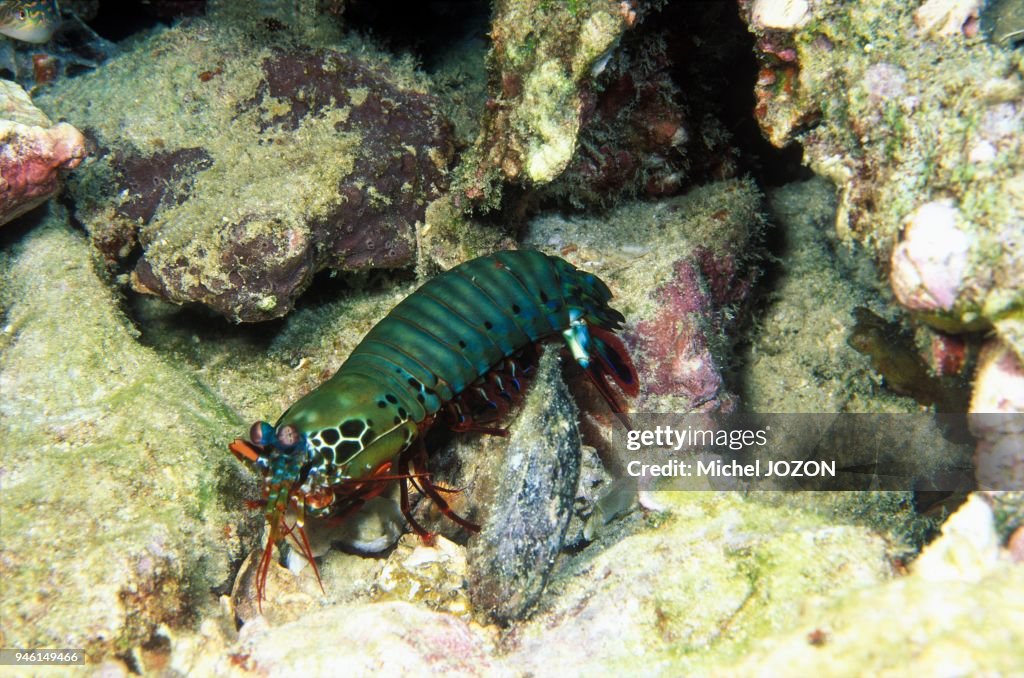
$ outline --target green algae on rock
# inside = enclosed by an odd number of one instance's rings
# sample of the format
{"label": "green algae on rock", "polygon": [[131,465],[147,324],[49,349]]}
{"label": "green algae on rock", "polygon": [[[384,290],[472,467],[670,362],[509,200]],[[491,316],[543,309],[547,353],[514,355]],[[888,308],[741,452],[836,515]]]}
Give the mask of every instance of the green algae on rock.
{"label": "green algae on rock", "polygon": [[99,157],[71,188],[77,204],[76,213],[108,260],[129,261],[142,251],[132,277],[135,288],[179,303],[198,301],[235,321],[255,321],[284,316],[318,270],[358,271],[409,266],[415,261],[415,227],[423,221],[425,204],[446,189],[451,131],[421,79],[402,65],[358,46],[346,51],[261,43],[240,29],[208,21],[194,21],[155,34],[95,72],[57,85],[46,98],[46,108],[78,121],[100,147]]}
{"label": "green algae on rock", "polygon": [[884,304],[885,298],[879,294],[873,267],[857,250],[839,245],[831,227],[835,220],[836,202],[835,192],[827,180],[817,178],[768,191],[768,204],[785,247],[778,255],[783,259],[776,276],[771,304],[757,321],[751,340],[742,400],[753,412],[778,412],[907,411],[895,397],[878,397],[869,375],[869,363],[847,344],[851,314],[857,306]]}
{"label": "green algae on rock", "polygon": [[636,19],[636,14],[627,4],[608,0],[500,0],[495,3],[491,28],[492,47],[488,61],[490,97],[477,141],[461,164],[457,190],[471,201],[497,205],[497,187],[503,179],[543,185],[557,177],[572,159],[581,122],[582,93],[592,82],[622,35]]}
{"label": "green algae on rock", "polygon": [[880,260],[891,259],[892,283],[900,302],[940,330],[957,331],[993,328],[1024,358],[1020,320],[1024,307],[1024,247],[1020,225],[1024,219],[1024,149],[1020,131],[1024,113],[1024,81],[1019,54],[957,31],[932,39],[915,28],[914,5],[891,0],[849,3],[827,0],[807,5],[807,19],[783,29],[771,29],[752,23],[763,68],[755,113],[766,135],[778,146],[798,139],[811,169],[835,182],[840,195],[836,226],[842,238],[860,241]]}
{"label": "green algae on rock", "polygon": [[[601,550],[586,550],[566,562],[549,587],[551,593],[542,610],[508,637],[504,645],[509,665],[540,672],[554,661],[569,663],[583,670],[629,671],[642,656],[645,669],[658,673],[699,673],[740,655],[758,638],[769,637],[789,627],[805,607],[817,605],[826,595],[879,584],[891,576],[884,541],[865,528],[831,525],[798,509],[768,507],[745,500],[736,493],[666,492],[657,497],[670,511],[660,521]],[[614,642],[593,643],[592,638],[614,638]]]}
{"label": "green algae on rock", "polygon": [[213,588],[224,586],[231,576],[230,565],[258,524],[247,524],[240,510],[243,497],[256,489],[223,454],[223,445],[240,423],[221,401],[196,379],[137,343],[137,332],[120,312],[87,242],[69,228],[64,212],[52,209],[52,216],[22,241],[5,262],[1,286],[5,320],[0,361],[2,403],[0,523],[4,593],[1,603],[5,644],[26,647],[81,647],[93,660],[145,644],[160,625],[189,625]]}
{"label": "green algae on rock", "polygon": [[980,555],[986,567],[934,582],[935,570],[915,567],[904,577],[893,567],[891,545],[867,528],[845,525],[792,506],[767,507],[734,493],[661,493],[658,498],[670,513],[636,523],[600,548],[588,548],[561,560],[538,614],[503,631],[405,601],[345,604],[313,609],[295,621],[274,628],[258,618],[243,627],[237,640],[199,645],[182,637],[172,647],[171,664],[207,665],[220,656],[223,673],[272,671],[287,666],[315,671],[338,664],[338,646],[322,634],[348,639],[344,655],[347,666],[389,671],[436,668],[462,675],[546,674],[549,667],[571,665],[582,673],[630,672],[641,662],[647,671],[673,674],[738,675],[769,665],[782,673],[794,665],[828,673],[838,667],[937,667],[950,660],[977,671],[1006,670],[1020,661],[1024,567],[1014,566],[1001,552],[992,560],[991,535],[936,543],[936,553],[953,547],[967,564]]}
{"label": "green algae on rock", "polygon": [[977,494],[946,522],[942,536],[928,546],[906,576],[873,586],[849,587],[827,600],[818,600],[804,607],[787,627],[750,645],[748,653],[714,668],[721,675],[745,675],[757,670],[770,674],[794,672],[802,675],[877,672],[934,674],[954,670],[965,675],[1014,673],[1024,660],[1024,568],[1012,563],[1008,554],[996,551],[991,511]]}
{"label": "green algae on rock", "polygon": [[[1021,661],[1024,583],[1024,570],[1001,555],[980,572],[965,572],[938,585],[917,569],[908,577],[896,577],[888,544],[869,530],[814,518],[796,507],[769,508],[730,493],[663,493],[660,497],[672,511],[657,527],[629,536],[602,552],[578,554],[552,585],[549,606],[504,639],[505,663],[518,669],[542,672],[547,665],[571,663],[582,671],[630,671],[641,657],[646,670],[658,673],[705,675],[789,674],[797,665],[801,674],[855,673],[865,666],[939,669],[947,659],[978,672],[1009,670]],[[971,561],[972,539],[956,547]],[[980,549],[991,555],[989,536],[982,536]],[[613,637],[615,642],[592,642]]]}

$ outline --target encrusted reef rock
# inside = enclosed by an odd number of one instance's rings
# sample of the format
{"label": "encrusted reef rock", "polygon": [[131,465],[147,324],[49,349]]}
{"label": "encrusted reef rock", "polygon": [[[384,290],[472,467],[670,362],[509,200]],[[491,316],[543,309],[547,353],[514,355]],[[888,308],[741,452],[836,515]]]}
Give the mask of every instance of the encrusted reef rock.
{"label": "encrusted reef rock", "polygon": [[[658,3],[631,3],[637,8],[635,20],[628,14],[630,29],[592,69],[593,78],[580,82],[580,126],[575,153],[565,170],[551,183],[538,191],[544,198],[555,197],[583,209],[611,205],[636,196],[652,198],[674,195],[707,181],[727,179],[736,175],[738,153],[719,93],[735,89],[734,73],[743,66],[734,62],[739,51],[733,43],[736,34],[726,28],[736,21],[735,6],[729,3],[667,3],[652,14]],[[679,39],[680,33],[699,35],[699,39]]]}
{"label": "encrusted reef rock", "polygon": [[898,303],[938,331],[932,345],[950,344],[949,333],[994,329],[998,337],[985,349],[975,383],[971,412],[999,414],[972,421],[980,441],[975,458],[980,486],[1001,489],[1020,488],[1024,456],[1020,435],[1021,400],[1012,395],[1024,362],[1024,110],[1024,79],[1019,58],[1009,45],[993,45],[977,30],[981,3],[974,0],[930,0],[919,5],[883,0],[859,3],[757,1],[740,4],[755,36],[762,67],[757,86],[756,115],[765,134],[777,145],[799,140],[812,169],[836,183],[840,200],[836,224],[840,236],[864,243],[887,272]]}
{"label": "encrusted reef rock", "polygon": [[239,424],[223,403],[199,382],[137,342],[137,333],[119,311],[90,245],[68,225],[65,211],[53,209],[50,218],[27,236],[3,263],[0,290],[5,325],[0,336],[0,449],[0,480],[0,572],[4,581],[0,611],[4,644],[19,647],[82,647],[92,661],[148,644],[161,626],[190,625],[212,589],[227,584],[232,561],[242,556],[242,544],[260,524],[247,522],[241,510],[243,496],[256,494],[254,485],[227,457],[222,446]]}
{"label": "encrusted reef rock", "polygon": [[35,107],[24,90],[12,81],[0,80],[0,226],[41,204],[60,190],[62,173],[77,167],[86,156],[85,139],[77,129],[68,123],[53,124],[45,114]]}
{"label": "encrusted reef rock", "polygon": [[734,180],[714,183],[658,203],[627,203],[600,217],[542,216],[531,223],[526,240],[535,246],[560,252],[577,266],[593,272],[610,284],[615,297],[613,304],[627,317],[627,327],[623,333],[639,372],[642,392],[633,407],[638,411],[683,413],[731,410],[735,403],[721,376],[721,365],[731,348],[730,329],[742,319],[742,311],[757,271],[763,217],[760,212],[761,196],[751,181]]}
{"label": "encrusted reef rock", "polygon": [[422,222],[426,203],[444,191],[451,149],[449,124],[436,113],[438,106],[414,72],[366,49],[349,51],[273,46],[271,39],[199,20],[154,35],[92,74],[60,84],[46,98],[47,109],[78,120],[98,147],[97,158],[71,187],[79,219],[110,263],[137,259],[132,276],[133,287],[177,303],[199,302],[236,321],[256,321],[283,316],[318,270],[359,271],[407,266],[415,261],[415,224]]}
{"label": "encrusted reef rock", "polygon": [[877,277],[871,262],[838,245],[832,226],[836,211],[835,193],[829,181],[818,177],[769,191],[767,197],[773,219],[784,236],[785,248],[779,254],[784,262],[774,281],[773,291],[777,298],[758,322],[745,371],[744,406],[755,412],[863,412],[894,407],[897,396],[877,387],[877,376],[868,359],[850,347],[851,320],[856,307],[878,306],[885,302],[872,292]]}
{"label": "encrusted reef rock", "polygon": [[1024,402],[1024,366],[1013,351],[997,338],[987,342],[981,353],[972,399],[970,420],[972,432],[979,440],[975,452],[976,475],[980,488],[996,490],[1024,490]]}
{"label": "encrusted reef rock", "polygon": [[543,185],[557,177],[568,165],[573,156],[582,119],[584,95],[606,63],[624,31],[638,19],[630,3],[613,0],[585,0],[565,2],[501,0],[495,3],[491,28],[493,46],[488,59],[490,97],[480,133],[469,159],[461,165],[465,174],[460,179],[461,194],[472,201],[493,200],[493,189],[504,179]]}
{"label": "encrusted reef rock", "polygon": [[[235,640],[204,631],[198,639],[171,636],[170,667],[211,666],[218,675],[259,674],[286,668],[317,673],[337,665],[339,649],[330,639],[345,638],[345,666],[388,672],[442,670],[458,675],[546,674],[552,666],[572,665],[582,672],[631,672],[639,663],[659,673],[713,675],[801,672],[854,673],[861,669],[937,672],[956,665],[969,673],[1013,673],[1020,660],[1024,572],[1007,549],[998,548],[990,509],[975,498],[949,522],[923,562],[902,575],[893,568],[891,544],[866,527],[840,524],[794,507],[768,506],[735,493],[665,492],[657,497],[671,512],[634,521],[630,532],[599,549],[592,547],[561,559],[545,600],[535,615],[502,631],[466,620],[464,616],[427,609],[417,599],[314,607],[294,622],[273,626],[258,618],[244,625]],[[425,580],[419,588],[429,598],[431,584]]]}
{"label": "encrusted reef rock", "polygon": [[756,115],[765,134],[777,145],[799,140],[811,169],[835,182],[840,196],[837,227],[841,236],[865,243],[891,272],[892,286],[901,304],[944,332],[994,328],[1020,359],[1024,359],[1024,141],[1020,132],[1024,121],[1024,86],[1019,57],[1008,47],[993,46],[968,26],[979,2],[929,2],[921,5],[890,0],[865,2],[757,0],[740,4],[756,36],[762,69],[758,82]]}
{"label": "encrusted reef rock", "polygon": [[[657,497],[669,512],[637,520],[607,543],[559,558],[549,590],[535,615],[502,630],[469,621],[463,611],[430,609],[438,593],[433,579],[408,581],[406,599],[313,606],[293,622],[276,625],[258,617],[243,625],[236,640],[204,628],[196,638],[171,634],[169,665],[176,667],[216,666],[216,675],[259,674],[287,668],[319,672],[338,663],[338,650],[322,632],[346,639],[345,666],[388,671],[443,670],[458,675],[544,674],[549,667],[571,665],[584,672],[630,671],[639,662],[661,673],[723,675],[756,673],[758,669],[781,674],[797,665],[804,673],[863,668],[936,671],[954,664],[972,673],[1011,672],[1020,662],[1024,569],[1013,563],[1011,550],[999,548],[991,509],[975,498],[950,521],[921,564],[906,572],[893,567],[893,544],[865,527],[845,524],[796,507],[766,505],[736,493],[664,492]],[[462,547],[443,542],[439,549],[417,546],[423,571],[434,570],[447,587],[452,572],[435,566],[430,550],[458,552]],[[408,563],[415,557],[406,551],[400,557]]]}
{"label": "encrusted reef rock", "polygon": [[[934,674],[953,670],[965,674],[1015,673],[1022,659],[1021,648],[1024,641],[1024,568],[1012,563],[1008,552],[997,550],[991,510],[974,497],[944,524],[942,536],[928,546],[907,575],[873,585],[848,587],[804,602],[795,618],[768,636],[751,642],[743,653],[717,665],[717,674],[730,675],[794,673],[802,675],[877,672]],[[808,562],[820,562],[818,553],[809,554]]]}

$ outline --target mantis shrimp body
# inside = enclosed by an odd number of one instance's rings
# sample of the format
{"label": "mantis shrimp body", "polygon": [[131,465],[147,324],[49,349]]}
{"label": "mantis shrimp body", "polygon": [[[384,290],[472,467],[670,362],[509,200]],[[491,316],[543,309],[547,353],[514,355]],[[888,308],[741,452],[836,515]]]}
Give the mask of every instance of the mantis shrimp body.
{"label": "mantis shrimp body", "polygon": [[[401,510],[417,533],[429,540],[430,534],[411,517],[408,482],[430,498],[445,515],[473,532],[480,528],[452,512],[426,473],[427,453],[421,436],[437,419],[456,431],[504,432],[481,424],[499,419],[527,383],[536,344],[561,335],[573,357],[616,412],[624,411],[610,383],[627,395],[637,395],[637,375],[625,347],[613,333],[623,323],[623,316],[607,304],[612,294],[601,280],[559,258],[534,251],[502,251],[464,263],[430,280],[401,302],[365,336],[334,376],[291,406],[274,425],[260,421],[251,426],[250,441],[236,440],[229,447],[238,458],[251,462],[263,475],[264,510],[270,532],[257,573],[257,594],[261,601],[274,545],[291,535],[309,561],[315,565],[303,527],[306,516],[346,516],[396,482],[400,483]],[[290,507],[296,518],[290,527],[284,519]]]}

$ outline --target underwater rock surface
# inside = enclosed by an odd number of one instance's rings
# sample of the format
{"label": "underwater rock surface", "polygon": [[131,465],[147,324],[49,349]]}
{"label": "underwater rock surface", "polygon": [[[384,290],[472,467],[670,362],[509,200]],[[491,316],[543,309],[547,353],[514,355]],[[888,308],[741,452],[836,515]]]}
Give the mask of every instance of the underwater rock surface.
{"label": "underwater rock surface", "polygon": [[[184,635],[173,643],[172,665],[210,665],[218,675],[254,675],[285,666],[324,667],[338,663],[338,648],[321,635],[328,630],[347,639],[345,665],[393,672],[431,666],[461,675],[550,674],[549,667],[570,665],[580,672],[630,671],[642,660],[646,671],[730,676],[769,666],[774,674],[795,666],[827,672],[837,667],[936,669],[950,660],[972,672],[1011,670],[1020,653],[1024,569],[1013,564],[1006,550],[996,549],[990,508],[975,503],[961,511],[928,552],[932,561],[941,561],[942,585],[934,583],[936,568],[923,565],[900,577],[893,566],[891,544],[866,527],[838,524],[797,507],[771,507],[730,493],[666,492],[657,496],[667,512],[629,522],[605,542],[560,560],[539,611],[505,630],[425,608],[415,600],[348,604],[310,610],[294,622],[272,627],[259,618],[242,627],[238,637],[197,644]],[[441,551],[460,547],[445,543]]]}
{"label": "underwater rock surface", "polygon": [[760,2],[753,5],[802,5],[800,20],[766,25],[745,11],[755,35],[762,68],[758,82],[755,114],[765,135],[778,147],[795,140],[803,144],[805,160],[817,174],[830,178],[840,192],[836,226],[841,237],[862,242],[881,260],[890,259],[892,286],[900,302],[938,330],[955,332],[994,329],[1024,361],[1024,138],[1024,78],[1013,48],[989,44],[976,28],[979,2],[932,1],[921,5],[890,0],[848,4],[831,0],[813,3]]}
{"label": "underwater rock surface", "polygon": [[624,31],[636,21],[636,13],[628,4],[605,0],[586,0],[568,3],[552,3],[541,0],[501,0],[495,3],[490,33],[493,46],[488,59],[490,99],[482,117],[480,134],[462,165],[458,191],[470,201],[495,203],[501,181],[510,180],[540,185],[552,181],[562,173],[573,158],[582,121],[585,95],[592,90],[594,76],[600,73]]}
{"label": "underwater rock surface", "polygon": [[232,560],[241,557],[241,543],[258,524],[247,524],[241,510],[242,498],[255,487],[223,454],[223,445],[239,422],[207,387],[137,342],[137,333],[119,310],[88,242],[67,225],[64,211],[52,208],[52,216],[25,237],[4,264],[0,286],[5,322],[0,341],[0,377],[3,454],[0,464],[0,530],[4,643],[16,647],[82,647],[93,660],[147,643],[160,625],[187,625],[212,589],[227,584]]}
{"label": "underwater rock surface", "polygon": [[833,229],[836,207],[835,192],[826,180],[818,178],[769,191],[767,201],[785,244],[780,255],[785,263],[773,284],[776,298],[759,321],[747,361],[745,386],[741,396],[745,406],[756,412],[834,412],[899,411],[895,395],[877,387],[868,360],[848,345],[855,307],[882,305],[885,300],[878,294],[875,270],[866,257],[839,245]]}
{"label": "underwater rock surface", "polygon": [[318,270],[360,271],[409,266],[415,259],[415,225],[423,220],[425,204],[446,189],[451,130],[437,112],[438,105],[412,73],[378,55],[268,44],[247,33],[199,20],[157,34],[88,75],[58,84],[46,97],[46,107],[78,122],[97,146],[97,158],[69,188],[76,202],[76,217],[84,223],[95,244],[112,264],[140,257],[131,276],[134,289],[178,303],[199,302],[235,321],[265,320],[285,315]]}
{"label": "underwater rock surface", "polygon": [[0,226],[41,204],[60,190],[62,174],[78,166],[86,156],[85,139],[77,129],[68,123],[53,124],[45,114],[33,105],[26,92],[15,83],[0,79]]}
{"label": "underwater rock surface", "polygon": [[318,675],[337,673],[340,665],[353,675],[384,672],[406,675],[442,673],[455,676],[480,676],[489,674],[495,667],[490,654],[491,641],[481,630],[450,615],[430,611],[411,603],[389,602],[356,606],[338,606],[321,611],[281,627],[273,628],[258,624],[243,628],[239,642],[229,653],[230,661],[218,664],[217,675],[268,675],[282,672]]}
{"label": "underwater rock surface", "polygon": [[721,367],[733,345],[730,329],[743,320],[748,296],[759,269],[761,231],[764,226],[760,193],[748,179],[710,183],[686,194],[655,203],[630,202],[597,217],[545,215],[532,221],[525,240],[529,245],[561,252],[573,264],[597,274],[612,287],[614,304],[628,319],[623,335],[638,370],[642,393],[632,405],[636,411],[689,413],[731,410],[736,404],[721,375]]}
{"label": "underwater rock surface", "polygon": [[[824,669],[836,662],[865,662],[879,645],[891,651],[875,660],[885,666],[928,667],[947,653],[931,643],[938,639],[976,670],[1010,667],[1010,643],[1020,642],[1020,607],[1015,607],[1024,571],[1002,555],[992,560],[994,534],[981,541],[950,536],[962,560],[981,556],[988,564],[983,571],[963,571],[936,588],[924,572],[894,577],[886,542],[866,528],[831,524],[800,509],[766,506],[729,493],[663,493],[658,497],[670,512],[633,525],[634,534],[620,535],[602,549],[588,549],[561,562],[539,612],[502,633],[403,601],[316,609],[299,621],[272,629],[258,622],[243,628],[238,643],[229,650],[234,666],[256,673],[284,659],[314,667],[337,659],[337,649],[319,638],[317,628],[344,628],[348,639],[366,639],[349,645],[345,661],[394,671],[417,661],[471,675],[529,671],[546,676],[548,667],[570,665],[581,671],[628,671],[641,658],[648,671],[731,673],[737,664],[750,667],[749,652],[783,669],[788,661]],[[951,644],[951,632],[985,610],[984,632],[964,636]],[[989,609],[1000,589],[1011,595],[1006,604]],[[921,653],[905,653],[906,644],[934,650]],[[928,610],[941,610],[940,618],[927,619]],[[403,639],[380,647],[381,638]]]}
{"label": "underwater rock surface", "polygon": [[[607,66],[610,99],[645,105],[610,109],[618,137],[656,161],[661,148],[692,176],[728,176],[676,141],[702,134],[660,99],[674,81],[639,96],[661,71],[616,72],[622,42],[648,35],[628,29],[660,4],[595,0],[496,2],[490,103],[470,96],[457,119],[481,117],[482,143],[462,155],[461,183],[445,194],[448,134],[438,112],[457,105],[427,97],[427,76],[340,31],[342,6],[308,0],[210,1],[217,15],[128,40],[131,55],[42,96],[46,110],[86,126],[97,151],[87,170],[72,174],[74,207],[113,274],[55,203],[51,218],[0,252],[0,489],[0,619],[3,644],[83,645],[109,674],[240,675],[338,671],[482,675],[647,673],[675,675],[918,673],[1011,674],[1024,664],[1024,518],[1020,493],[974,494],[917,562],[909,562],[943,519],[941,507],[924,513],[913,492],[647,492],[614,492],[625,454],[603,437],[613,416],[587,381],[550,369],[507,420],[514,438],[432,432],[428,469],[457,513],[485,527],[471,536],[422,500],[414,516],[438,536],[432,545],[410,533],[390,491],[341,526],[309,518],[306,524],[324,588],[294,548],[274,550],[262,607],[253,593],[262,526],[254,477],[224,449],[253,419],[270,420],[329,377],[368,329],[415,287],[405,274],[346,277],[345,286],[327,281],[295,311],[288,310],[316,267],[362,270],[380,261],[379,233],[407,234],[405,262],[422,276],[501,246],[540,247],[606,279],[627,322],[621,335],[637,363],[643,390],[631,407],[642,411],[917,412],[921,409],[847,344],[857,306],[893,319],[888,275],[880,291],[872,260],[913,262],[902,295],[939,327],[963,310],[963,285],[1009,242],[978,251],[977,215],[1012,204],[1017,103],[969,122],[964,139],[998,122],[989,142],[948,154],[945,105],[978,106],[971,87],[940,93],[930,85],[936,55],[959,68],[960,50],[987,58],[953,17],[920,52],[920,77],[893,44],[922,44],[911,6],[892,12],[893,0],[745,0],[765,63],[759,117],[794,93],[795,78],[831,88],[827,102],[784,134],[835,142],[833,158],[811,155],[818,167],[855,165],[846,187],[895,186],[885,172],[935,142],[931,168],[870,201],[839,199],[866,211],[853,220],[864,230],[834,236],[836,202],[824,179],[760,188],[751,180],[720,181],[669,199],[624,203],[605,180],[627,165],[617,150],[587,149],[595,72]],[[977,326],[1002,322],[981,358],[973,409],[1022,410],[1024,371],[1009,342],[1017,271],[1012,263],[993,269],[994,300],[1010,304]],[[975,429],[990,445],[991,474],[1018,473],[1020,430],[975,417]],[[149,296],[120,299],[115,292],[140,260],[134,284],[176,301],[199,300],[234,320],[285,316],[279,322],[239,327]],[[599,169],[583,199],[608,210],[564,214],[549,208],[559,183],[587,173]],[[417,102],[434,129],[363,130]],[[352,209],[355,239],[371,224],[374,251],[333,247],[346,239],[317,218],[343,224]],[[917,454],[944,457],[940,431],[927,421]],[[689,25],[670,34],[700,58],[704,35]],[[765,313],[750,317],[759,276],[771,270]],[[880,117],[861,116],[861,71]],[[307,47],[318,26],[335,35],[330,51]],[[922,248],[936,232],[950,235],[957,248]],[[977,171],[943,184],[965,156]],[[903,119],[900,93],[925,95]],[[481,72],[484,49],[476,49],[460,56]],[[352,178],[364,201],[338,192]],[[796,61],[832,49],[836,60]],[[224,271],[254,273],[239,285]],[[501,489],[510,468],[526,474]],[[935,0],[931,8],[978,4]],[[643,128],[664,113],[665,126]]]}

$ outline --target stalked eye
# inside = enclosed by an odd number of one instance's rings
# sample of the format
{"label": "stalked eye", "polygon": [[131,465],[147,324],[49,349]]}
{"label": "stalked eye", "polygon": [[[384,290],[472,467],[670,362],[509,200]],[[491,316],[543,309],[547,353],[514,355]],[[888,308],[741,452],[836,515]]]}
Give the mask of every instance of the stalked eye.
{"label": "stalked eye", "polygon": [[283,448],[291,448],[299,442],[301,436],[295,426],[289,424],[279,428],[277,432],[277,439]]}
{"label": "stalked eye", "polygon": [[250,439],[254,445],[265,446],[273,440],[274,436],[273,428],[269,423],[262,421],[257,421],[252,426],[250,430]]}
{"label": "stalked eye", "polygon": [[246,461],[258,463],[261,458],[261,453],[250,444],[240,439],[237,439],[229,444],[229,450],[233,453],[235,457],[241,461]]}
{"label": "stalked eye", "polygon": [[27,14],[26,10],[23,9],[18,11],[18,16],[21,21],[25,21],[27,18]]}

